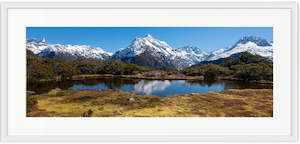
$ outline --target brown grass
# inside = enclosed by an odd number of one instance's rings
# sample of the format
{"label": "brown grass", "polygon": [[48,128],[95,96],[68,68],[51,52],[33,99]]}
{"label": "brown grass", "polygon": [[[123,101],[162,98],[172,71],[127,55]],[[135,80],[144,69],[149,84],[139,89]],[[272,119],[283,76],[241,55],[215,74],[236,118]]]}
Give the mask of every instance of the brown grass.
{"label": "brown grass", "polygon": [[103,117],[273,117],[273,89],[244,89],[242,90],[229,90],[221,92],[198,93],[181,95],[177,95],[161,98],[151,95],[147,95],[141,96],[134,93],[128,92],[108,90],[53,90],[44,95],[33,95],[38,99],[38,103],[33,110],[27,112],[27,116],[32,117],[80,117],[84,116]]}

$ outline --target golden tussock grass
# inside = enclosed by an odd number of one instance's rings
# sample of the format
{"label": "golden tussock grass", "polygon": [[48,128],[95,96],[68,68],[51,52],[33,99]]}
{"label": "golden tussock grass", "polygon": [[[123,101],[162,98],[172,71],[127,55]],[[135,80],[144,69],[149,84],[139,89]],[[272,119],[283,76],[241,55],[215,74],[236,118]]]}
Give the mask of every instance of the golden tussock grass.
{"label": "golden tussock grass", "polygon": [[27,116],[32,117],[80,117],[84,116],[101,117],[273,117],[273,89],[255,89],[229,90],[220,92],[198,93],[171,96],[163,98],[151,95],[138,95],[132,92],[128,92],[109,90],[63,90],[55,89],[44,95],[34,95],[37,99],[37,104],[31,109],[27,111]]}

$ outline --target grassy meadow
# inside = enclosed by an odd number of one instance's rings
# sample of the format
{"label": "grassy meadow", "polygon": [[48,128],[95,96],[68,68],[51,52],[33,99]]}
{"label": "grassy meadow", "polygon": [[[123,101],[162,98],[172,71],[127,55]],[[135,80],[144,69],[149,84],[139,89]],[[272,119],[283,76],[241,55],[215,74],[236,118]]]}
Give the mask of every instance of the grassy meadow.
{"label": "grassy meadow", "polygon": [[27,116],[30,117],[273,117],[273,89],[255,89],[229,90],[220,92],[198,93],[170,96],[162,98],[151,95],[138,95],[132,92],[128,92],[109,90],[66,90],[54,89],[46,94],[40,95],[32,95],[28,94],[27,99]]}

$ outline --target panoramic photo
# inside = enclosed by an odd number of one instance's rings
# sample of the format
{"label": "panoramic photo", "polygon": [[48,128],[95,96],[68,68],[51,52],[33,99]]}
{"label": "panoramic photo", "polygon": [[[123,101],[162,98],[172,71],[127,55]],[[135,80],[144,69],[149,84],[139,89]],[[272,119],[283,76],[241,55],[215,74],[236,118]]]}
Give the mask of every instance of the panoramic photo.
{"label": "panoramic photo", "polygon": [[26,50],[27,66],[26,117],[32,117],[273,117],[273,27],[268,27],[26,27]]}

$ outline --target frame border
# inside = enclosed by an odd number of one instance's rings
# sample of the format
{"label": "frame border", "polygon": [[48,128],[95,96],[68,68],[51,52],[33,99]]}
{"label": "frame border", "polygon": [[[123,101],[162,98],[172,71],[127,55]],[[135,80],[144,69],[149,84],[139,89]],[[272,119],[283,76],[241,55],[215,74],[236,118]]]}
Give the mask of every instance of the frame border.
{"label": "frame border", "polygon": [[[248,141],[255,142],[260,141],[269,142],[273,141],[275,142],[298,141],[298,111],[299,81],[299,77],[298,77],[300,70],[298,65],[300,58],[300,52],[298,49],[298,25],[299,23],[297,14],[298,14],[297,2],[289,1],[281,2],[123,2],[119,3],[115,2],[90,2],[86,3],[82,2],[6,2],[2,4],[0,8],[1,12],[1,40],[0,63],[1,73],[0,77],[1,81],[1,85],[0,89],[1,95],[0,99],[1,103],[1,109],[0,114],[1,118],[0,125],[0,141],[11,142],[60,142],[138,142],[145,141],[150,142],[193,142],[197,141],[218,142],[222,142],[229,141],[227,142]],[[254,136],[196,136],[179,136],[181,135],[167,136],[152,135],[146,136],[128,136],[124,135],[104,136],[55,136],[36,136],[32,135],[28,136],[8,136],[8,118],[7,120],[8,113],[7,111],[8,89],[7,85],[8,81],[7,75],[8,61],[8,44],[7,40],[8,31],[7,27],[8,13],[8,9],[97,9],[109,9],[113,8],[126,9],[154,9],[158,8],[169,9],[181,9],[185,8],[192,9],[269,9],[291,9],[291,73],[292,78],[291,83],[291,135],[273,136],[275,135],[261,136],[260,135]]]}

